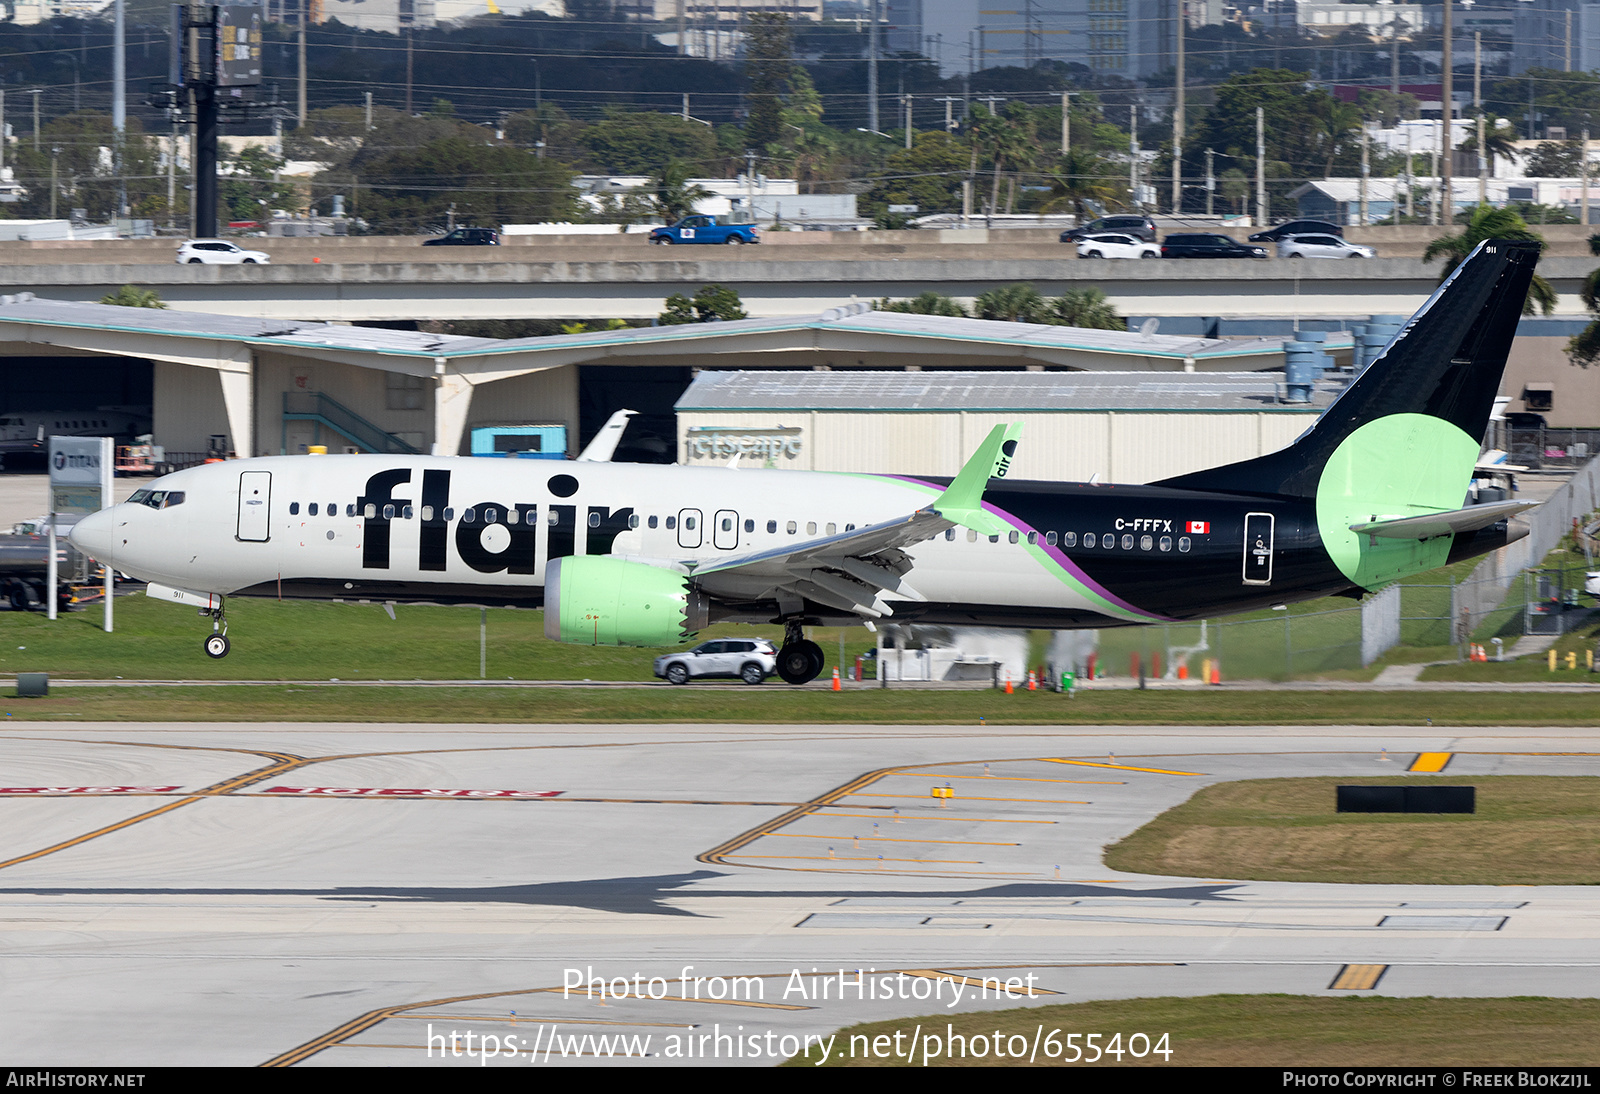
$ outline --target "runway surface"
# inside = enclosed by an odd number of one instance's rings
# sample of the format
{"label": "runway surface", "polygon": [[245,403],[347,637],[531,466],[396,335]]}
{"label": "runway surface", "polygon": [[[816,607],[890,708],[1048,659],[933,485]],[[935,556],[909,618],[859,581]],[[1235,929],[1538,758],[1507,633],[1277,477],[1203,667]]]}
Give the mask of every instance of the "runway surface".
{"label": "runway surface", "polygon": [[[1340,886],[1121,875],[1101,865],[1100,849],[1211,782],[1275,776],[1400,774],[1423,752],[1450,753],[1444,776],[1600,774],[1600,739],[1585,730],[1294,729],[702,726],[563,726],[7,725],[0,746],[0,1008],[10,1065],[499,1065],[592,1064],[638,1050],[647,1064],[764,1063],[853,1021],[1108,998],[1238,992],[1593,996],[1600,979],[1600,889],[1593,887]],[[562,987],[603,979],[607,998]]]}

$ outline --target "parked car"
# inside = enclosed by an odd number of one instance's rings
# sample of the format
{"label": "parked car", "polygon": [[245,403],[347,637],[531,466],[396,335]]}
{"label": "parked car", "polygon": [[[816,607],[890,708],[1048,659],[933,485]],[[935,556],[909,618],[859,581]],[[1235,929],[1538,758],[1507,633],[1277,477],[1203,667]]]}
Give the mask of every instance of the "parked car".
{"label": "parked car", "polygon": [[1287,236],[1302,234],[1324,234],[1342,237],[1343,230],[1342,226],[1329,222],[1317,220],[1293,220],[1253,234],[1248,237],[1250,242],[1266,242],[1275,243]]}
{"label": "parked car", "polygon": [[179,245],[176,260],[177,264],[270,264],[270,256],[265,252],[243,249],[228,241],[217,239],[197,239],[186,241]]}
{"label": "parked car", "polygon": [[474,227],[462,227],[455,229],[440,237],[424,240],[423,246],[496,246],[501,244],[499,233],[491,229]]}
{"label": "parked car", "polygon": [[649,235],[649,242],[653,244],[728,244],[735,245],[760,243],[759,235],[754,224],[732,224],[722,217],[700,214],[685,217],[671,226],[654,228]]}
{"label": "parked car", "polygon": [[688,683],[690,679],[698,677],[735,677],[747,684],[758,685],[775,672],[777,651],[771,642],[765,639],[719,639],[706,642],[690,650],[666,654],[655,659],[653,666],[654,675],[676,685]]}
{"label": "parked car", "polygon": [[1373,248],[1348,243],[1337,236],[1326,234],[1287,235],[1277,240],[1277,253],[1280,258],[1371,258],[1376,256]]}
{"label": "parked car", "polygon": [[1131,235],[1117,234],[1102,234],[1087,237],[1078,243],[1077,250],[1079,258],[1113,258],[1122,259],[1161,258],[1161,249],[1157,244],[1139,239]]}
{"label": "parked car", "polygon": [[1166,236],[1161,245],[1161,255],[1168,258],[1268,258],[1268,251],[1262,247],[1242,244],[1225,235],[1215,234],[1174,234]]}
{"label": "parked car", "polygon": [[1155,242],[1157,233],[1156,225],[1150,217],[1139,215],[1121,215],[1097,219],[1086,224],[1062,232],[1059,237],[1061,243],[1077,242],[1094,235],[1110,232],[1131,235],[1142,241]]}

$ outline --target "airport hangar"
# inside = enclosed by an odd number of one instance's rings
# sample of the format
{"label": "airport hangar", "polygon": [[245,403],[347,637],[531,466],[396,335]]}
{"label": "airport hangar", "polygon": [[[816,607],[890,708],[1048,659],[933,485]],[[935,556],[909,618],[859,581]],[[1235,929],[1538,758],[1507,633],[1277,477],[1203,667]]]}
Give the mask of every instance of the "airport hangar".
{"label": "airport hangar", "polygon": [[[705,463],[706,446],[690,450],[684,430],[761,426],[747,414],[738,422],[713,407],[676,409],[698,372],[732,370],[859,380],[809,411],[806,461],[778,460],[772,466],[951,474],[991,417],[1039,416],[1015,473],[1026,477],[1145,479],[1282,447],[1326,401],[1280,403],[1284,338],[1224,340],[875,312],[857,304],[805,319],[753,320],[505,340],[53,301],[22,295],[0,298],[0,367],[35,377],[53,371],[92,405],[124,400],[84,390],[117,359],[148,369],[154,440],[178,464],[218,449],[259,455],[300,452],[319,442],[332,450],[466,453],[469,429],[484,425],[565,424],[568,456],[573,456],[616,408],[636,409],[664,438],[657,451],[619,452],[619,458]],[[1007,375],[1012,382],[974,394],[968,381],[940,384],[938,401],[917,396],[937,375],[956,372]],[[1123,373],[1122,381],[1069,386],[1065,378],[1082,373]],[[926,375],[910,387],[875,386],[865,374],[911,377]],[[766,409],[790,414],[797,405],[792,391]],[[929,433],[934,418],[949,422]]]}

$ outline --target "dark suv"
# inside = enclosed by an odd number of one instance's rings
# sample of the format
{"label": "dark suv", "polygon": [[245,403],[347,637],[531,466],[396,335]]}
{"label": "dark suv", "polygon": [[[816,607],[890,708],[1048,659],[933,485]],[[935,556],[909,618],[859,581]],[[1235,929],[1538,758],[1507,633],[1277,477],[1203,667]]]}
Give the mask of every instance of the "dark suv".
{"label": "dark suv", "polygon": [[1275,243],[1288,236],[1312,234],[1327,234],[1343,238],[1343,228],[1336,224],[1318,220],[1294,220],[1253,234],[1248,237],[1249,241],[1258,243],[1265,242]]}
{"label": "dark suv", "polygon": [[1267,258],[1268,254],[1266,248],[1239,243],[1228,236],[1217,234],[1170,234],[1162,241],[1161,248],[1163,258]]}
{"label": "dark suv", "polygon": [[1089,236],[1109,232],[1131,235],[1142,241],[1155,242],[1157,233],[1156,225],[1150,217],[1139,215],[1121,215],[1097,219],[1089,223],[1060,233],[1059,243],[1075,243]]}
{"label": "dark suv", "polygon": [[500,238],[498,233],[492,229],[471,227],[463,227],[456,229],[441,237],[424,241],[423,246],[441,246],[464,245],[472,246],[487,245],[500,245]]}

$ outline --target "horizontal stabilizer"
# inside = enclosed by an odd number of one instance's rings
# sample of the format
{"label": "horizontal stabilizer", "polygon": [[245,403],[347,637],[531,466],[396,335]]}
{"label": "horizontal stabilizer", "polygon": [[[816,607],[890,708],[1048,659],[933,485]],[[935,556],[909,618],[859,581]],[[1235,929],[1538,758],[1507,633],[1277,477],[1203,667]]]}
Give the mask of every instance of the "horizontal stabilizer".
{"label": "horizontal stabilizer", "polygon": [[1351,530],[1360,534],[1385,538],[1423,540],[1481,529],[1536,506],[1536,502],[1507,501],[1477,505],[1451,511],[1410,517],[1378,519],[1349,526]]}

